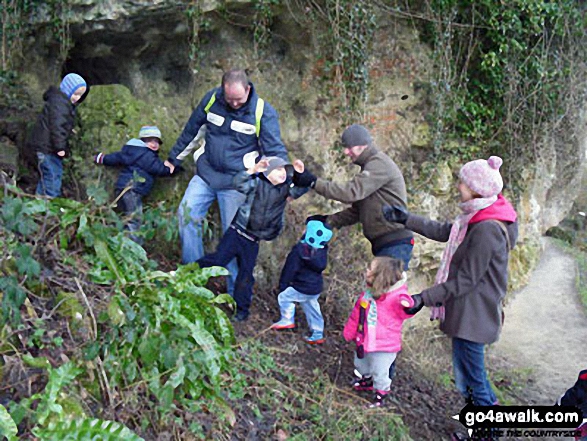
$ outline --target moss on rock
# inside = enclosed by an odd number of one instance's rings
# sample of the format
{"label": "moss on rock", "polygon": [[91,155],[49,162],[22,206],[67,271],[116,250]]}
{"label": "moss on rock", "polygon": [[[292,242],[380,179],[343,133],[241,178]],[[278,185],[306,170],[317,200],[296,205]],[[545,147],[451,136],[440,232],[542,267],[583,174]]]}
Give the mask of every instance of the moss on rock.
{"label": "moss on rock", "polygon": [[[86,186],[100,182],[110,191],[114,192],[114,186],[119,170],[111,167],[89,167],[88,163],[92,161],[94,154],[98,152],[109,153],[117,151],[129,140],[137,137],[141,126],[146,125],[156,125],[161,130],[163,142],[159,158],[165,159],[183,127],[172,117],[163,104],[153,104],[136,98],[127,87],[120,85],[94,86],[87,98],[79,107],[80,132],[75,141],[74,153],[82,159],[78,167],[81,180]],[[175,178],[158,178],[152,193],[146,201],[167,200],[179,202],[188,181],[192,178],[190,159],[185,161],[188,173],[178,173]]]}

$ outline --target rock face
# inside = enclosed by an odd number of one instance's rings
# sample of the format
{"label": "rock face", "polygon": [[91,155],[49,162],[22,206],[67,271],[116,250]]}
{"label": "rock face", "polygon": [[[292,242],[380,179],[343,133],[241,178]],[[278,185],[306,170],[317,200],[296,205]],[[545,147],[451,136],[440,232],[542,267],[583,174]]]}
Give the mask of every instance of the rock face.
{"label": "rock face", "polygon": [[[356,171],[335,147],[345,123],[346,109],[340,108],[318,40],[318,27],[303,19],[307,12],[280,7],[273,10],[270,43],[261,49],[254,42],[256,8],[250,0],[189,2],[169,0],[101,1],[69,0],[71,48],[63,65],[59,60],[59,42],[53,36],[46,11],[35,15],[36,31],[28,40],[23,70],[39,109],[42,91],[50,84],[57,84],[63,73],[74,71],[85,77],[95,90],[80,110],[84,131],[83,145],[116,150],[144,124],[157,122],[164,132],[166,152],[171,147],[194,107],[207,90],[218,85],[224,70],[234,67],[247,68],[260,95],[280,112],[282,135],[292,157],[304,159],[310,168],[325,178],[346,179]],[[374,36],[373,53],[368,65],[370,84],[362,122],[371,128],[376,144],[396,161],[404,172],[411,196],[410,209],[439,218],[451,218],[457,213],[453,174],[461,164],[423,164],[431,145],[431,131],[426,120],[430,92],[419,85],[432,79],[430,49],[422,43],[413,27],[383,15]],[[582,173],[581,161],[567,165],[559,148],[560,140],[553,138],[546,142],[544,162],[529,165],[529,190],[516,201],[522,223],[522,238],[536,237],[563,218],[570,208]],[[442,246],[425,243],[417,247],[414,263],[433,273]],[[305,212],[332,212],[343,206],[311,195],[296,203],[296,209]],[[162,190],[162,194],[181,196],[185,181],[174,181],[173,190]],[[586,135],[582,131],[569,151],[585,150]],[[188,19],[188,7],[196,8]],[[121,85],[100,91],[105,85]]]}

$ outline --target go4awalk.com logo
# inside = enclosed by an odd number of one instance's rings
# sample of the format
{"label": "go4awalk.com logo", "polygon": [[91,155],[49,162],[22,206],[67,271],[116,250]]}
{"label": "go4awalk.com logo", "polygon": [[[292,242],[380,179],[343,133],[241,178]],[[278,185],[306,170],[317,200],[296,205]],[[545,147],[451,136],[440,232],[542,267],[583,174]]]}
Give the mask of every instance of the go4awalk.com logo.
{"label": "go4awalk.com logo", "polygon": [[533,438],[565,436],[574,436],[578,434],[577,428],[587,421],[579,408],[572,406],[475,406],[468,403],[458,414],[451,417],[457,420],[466,427],[470,437],[478,438],[489,437],[495,438],[502,437],[529,437]]}

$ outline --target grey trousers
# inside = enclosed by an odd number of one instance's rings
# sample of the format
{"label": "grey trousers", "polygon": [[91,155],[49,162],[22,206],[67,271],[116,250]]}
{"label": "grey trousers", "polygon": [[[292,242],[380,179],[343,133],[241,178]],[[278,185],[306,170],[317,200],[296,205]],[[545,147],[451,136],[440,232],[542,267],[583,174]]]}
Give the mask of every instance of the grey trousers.
{"label": "grey trousers", "polygon": [[363,377],[373,377],[374,385],[374,389],[382,391],[390,391],[391,380],[389,376],[389,370],[396,357],[397,353],[383,352],[370,352],[365,354],[364,358],[362,359],[357,358],[356,353],[354,361],[355,367]]}

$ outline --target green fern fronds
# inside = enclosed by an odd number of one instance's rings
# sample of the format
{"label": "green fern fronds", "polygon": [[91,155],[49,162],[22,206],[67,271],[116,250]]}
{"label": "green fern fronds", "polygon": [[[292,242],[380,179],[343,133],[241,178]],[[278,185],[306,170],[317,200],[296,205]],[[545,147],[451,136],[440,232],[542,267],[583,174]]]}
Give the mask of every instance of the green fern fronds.
{"label": "green fern fronds", "polygon": [[37,428],[33,430],[34,434],[44,441],[92,440],[111,441],[144,441],[144,440],[122,424],[117,422],[97,419],[84,419],[67,422],[63,422],[51,424],[46,428]]}

